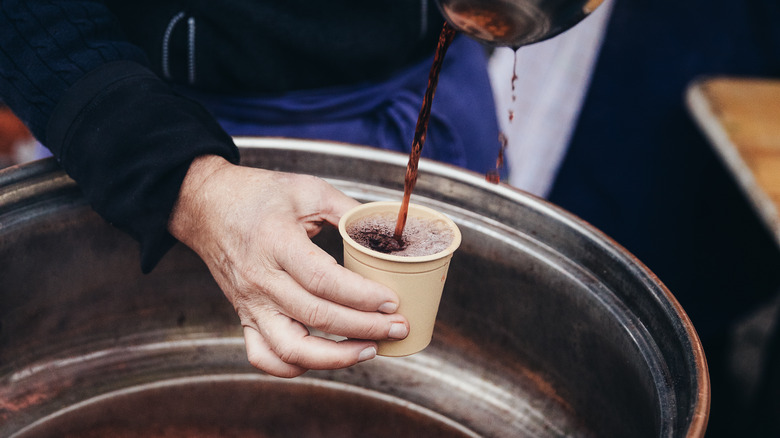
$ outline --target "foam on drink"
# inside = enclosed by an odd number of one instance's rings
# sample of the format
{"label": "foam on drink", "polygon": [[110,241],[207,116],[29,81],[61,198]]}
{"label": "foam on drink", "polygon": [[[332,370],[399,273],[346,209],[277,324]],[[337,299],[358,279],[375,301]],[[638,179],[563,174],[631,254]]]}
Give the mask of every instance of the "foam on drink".
{"label": "foam on drink", "polygon": [[360,245],[379,252],[401,256],[421,256],[434,254],[445,250],[452,242],[454,237],[452,231],[443,221],[408,217],[400,243],[394,236],[397,217],[392,213],[370,215],[359,219],[353,222],[346,227],[347,234]]}

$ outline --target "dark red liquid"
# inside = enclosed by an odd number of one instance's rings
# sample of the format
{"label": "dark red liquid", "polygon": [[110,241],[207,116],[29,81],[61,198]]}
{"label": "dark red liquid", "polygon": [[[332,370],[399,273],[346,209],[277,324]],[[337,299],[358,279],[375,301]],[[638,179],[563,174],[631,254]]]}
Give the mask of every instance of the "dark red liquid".
{"label": "dark red liquid", "polygon": [[432,66],[430,71],[426,90],[416,125],[412,148],[405,175],[404,194],[395,227],[394,237],[397,242],[402,242],[402,237],[408,214],[409,200],[417,179],[419,160],[426,137],[427,129],[430,117],[432,103],[445,54],[456,33],[455,29],[445,22],[440,34]]}
{"label": "dark red liquid", "polygon": [[498,138],[500,145],[499,153],[496,162],[495,168],[487,172],[485,179],[489,182],[496,184],[500,183],[500,171],[504,166],[505,162],[504,152],[507,146],[508,140],[506,136],[502,133],[499,133],[499,138]]}
{"label": "dark red liquid", "polygon": [[377,228],[366,228],[352,235],[353,239],[357,241],[362,245],[372,250],[387,254],[399,251],[405,247],[406,243],[403,239],[399,242],[390,232]]}
{"label": "dark red liquid", "polygon": [[377,214],[361,218],[348,225],[346,229],[348,235],[357,243],[372,250],[388,254],[403,256],[421,256],[433,254],[443,251],[452,243],[454,235],[451,229],[442,221],[425,219],[412,216],[408,221],[401,241],[396,240],[392,233],[395,225],[395,218],[392,212],[388,214]]}
{"label": "dark red liquid", "polygon": [[[495,168],[488,171],[485,176],[486,181],[496,184],[500,183],[500,175],[505,163],[505,151],[508,144],[508,140],[504,133],[499,133],[499,144],[500,146]],[[513,74],[511,80],[512,102],[516,102],[516,82],[518,78],[517,73],[517,49],[515,49],[513,68]],[[508,119],[511,124],[514,119],[514,110],[510,109],[508,112]]]}
{"label": "dark red liquid", "polygon": [[512,99],[513,103],[516,99],[515,88],[516,90],[516,82],[518,78],[517,73],[517,49],[515,49],[514,59],[513,66],[513,72],[511,80]]}

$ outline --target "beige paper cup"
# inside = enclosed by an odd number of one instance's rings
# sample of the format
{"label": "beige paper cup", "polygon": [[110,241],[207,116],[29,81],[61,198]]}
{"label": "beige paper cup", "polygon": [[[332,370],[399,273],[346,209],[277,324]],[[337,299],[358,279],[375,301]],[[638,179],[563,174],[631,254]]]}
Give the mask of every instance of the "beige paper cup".
{"label": "beige paper cup", "polygon": [[376,214],[392,214],[397,216],[401,202],[372,202],[357,207],[344,214],[339,223],[339,230],[344,242],[344,264],[346,268],[367,278],[387,286],[396,292],[400,300],[398,312],[406,317],[410,324],[410,331],[408,337],[399,341],[379,341],[377,354],[385,356],[406,356],[423,350],[431,341],[437,313],[451,258],[461,241],[461,234],[454,222],[442,214],[426,207],[410,204],[408,216],[439,221],[453,230],[453,241],[446,249],[435,254],[423,256],[402,256],[386,254],[364,247],[351,238],[346,231],[349,226],[359,219]]}

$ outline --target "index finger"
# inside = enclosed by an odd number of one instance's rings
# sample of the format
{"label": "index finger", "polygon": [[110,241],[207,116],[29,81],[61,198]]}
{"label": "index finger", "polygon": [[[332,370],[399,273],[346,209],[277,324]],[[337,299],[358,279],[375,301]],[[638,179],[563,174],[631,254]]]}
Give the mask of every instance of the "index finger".
{"label": "index finger", "polygon": [[309,292],[321,298],[341,304],[358,310],[369,311],[379,311],[385,313],[394,313],[399,303],[398,297],[392,289],[373,281],[367,279],[339,265],[333,257],[312,242],[306,237],[297,233],[291,236],[284,250],[278,256],[277,263],[297,282]]}

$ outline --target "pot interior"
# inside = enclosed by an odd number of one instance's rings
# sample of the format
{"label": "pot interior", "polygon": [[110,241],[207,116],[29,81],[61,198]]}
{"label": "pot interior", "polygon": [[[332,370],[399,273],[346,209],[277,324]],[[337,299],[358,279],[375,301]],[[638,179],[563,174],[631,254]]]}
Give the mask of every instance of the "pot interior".
{"label": "pot interior", "polygon": [[269,437],[351,437],[372,436],[382,438],[406,436],[445,437],[473,437],[477,435],[439,414],[378,392],[318,379],[305,378],[287,382],[250,374],[225,375],[217,374],[154,382],[108,393],[62,411],[27,431],[23,436],[82,438],[98,437],[135,438],[163,437],[167,438],[220,437],[264,438]]}

